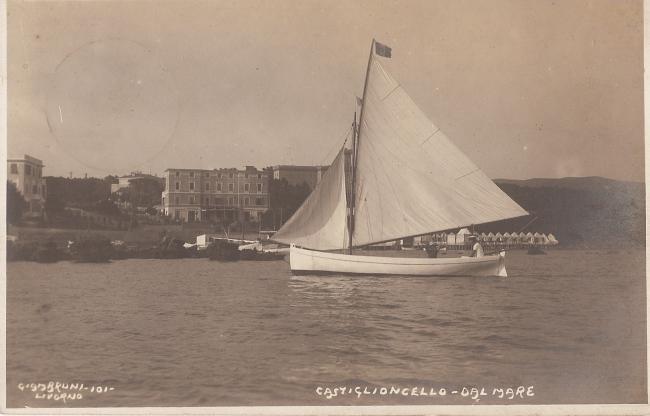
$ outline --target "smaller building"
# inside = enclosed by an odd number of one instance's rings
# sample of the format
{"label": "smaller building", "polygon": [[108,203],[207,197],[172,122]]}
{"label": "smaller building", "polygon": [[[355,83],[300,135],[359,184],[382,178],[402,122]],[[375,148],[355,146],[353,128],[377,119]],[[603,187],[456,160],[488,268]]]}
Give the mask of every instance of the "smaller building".
{"label": "smaller building", "polygon": [[111,184],[111,193],[115,193],[121,190],[129,187],[131,181],[139,179],[152,179],[158,181],[163,187],[166,179],[156,176],[152,175],[144,174],[140,172],[132,172],[130,175],[118,177],[118,183]]}
{"label": "smaller building", "polygon": [[529,244],[533,244],[534,242],[534,234],[530,232],[529,232],[525,235],[525,239],[524,242]]}
{"label": "smaller building", "polygon": [[320,181],[323,175],[327,170],[329,166],[308,166],[286,165],[276,165],[269,168],[272,170],[273,178],[278,180],[285,179],[291,185],[298,185],[306,183],[312,191]]}
{"label": "smaller building", "polygon": [[469,237],[472,233],[466,228],[461,228],[456,235],[455,242],[456,240],[456,244],[464,244],[469,242]]}
{"label": "smaller building", "polygon": [[8,169],[7,180],[15,184],[17,189],[22,195],[27,203],[27,211],[28,215],[39,216],[43,214],[47,194],[45,182],[42,173],[44,165],[41,160],[35,158],[25,154],[23,157],[8,158]]}

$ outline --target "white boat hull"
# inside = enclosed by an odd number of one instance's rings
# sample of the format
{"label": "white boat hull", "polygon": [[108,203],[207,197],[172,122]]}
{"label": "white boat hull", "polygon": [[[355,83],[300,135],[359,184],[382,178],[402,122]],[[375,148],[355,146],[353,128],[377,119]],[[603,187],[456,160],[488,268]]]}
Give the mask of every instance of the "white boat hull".
{"label": "white boat hull", "polygon": [[493,276],[506,277],[505,255],[503,251],[496,255],[477,257],[443,258],[415,258],[351,255],[303,249],[291,245],[290,250],[290,266],[293,274],[353,274],[376,275],[403,275],[426,276]]}

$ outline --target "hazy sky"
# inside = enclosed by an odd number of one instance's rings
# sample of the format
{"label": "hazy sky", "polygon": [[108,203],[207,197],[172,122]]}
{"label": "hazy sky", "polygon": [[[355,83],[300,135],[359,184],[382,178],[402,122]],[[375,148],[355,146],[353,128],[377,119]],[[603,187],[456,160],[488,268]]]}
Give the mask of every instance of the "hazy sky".
{"label": "hazy sky", "polygon": [[26,153],[45,160],[45,175],[103,176],[109,173],[123,174],[136,169],[158,173],[169,167],[217,168],[282,164],[330,164],[351,122],[355,95],[361,95],[370,42],[373,37],[393,47],[393,58],[382,62],[429,117],[491,178],[518,178],[598,175],[618,179],[643,181],[643,30],[641,1],[341,1],[236,1],[196,2],[10,2],[8,6],[9,156]]}

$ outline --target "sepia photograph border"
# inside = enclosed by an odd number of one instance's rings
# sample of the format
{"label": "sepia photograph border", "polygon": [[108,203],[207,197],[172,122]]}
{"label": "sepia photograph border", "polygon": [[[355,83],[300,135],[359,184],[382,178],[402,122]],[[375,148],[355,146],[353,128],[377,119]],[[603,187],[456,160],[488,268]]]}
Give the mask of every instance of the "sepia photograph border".
{"label": "sepia photograph border", "polygon": [[[153,414],[170,415],[174,414],[191,415],[246,415],[250,414],[273,415],[431,415],[437,414],[452,415],[521,415],[525,414],[548,415],[633,415],[650,414],[650,405],[593,404],[585,405],[407,405],[385,406],[262,406],[212,407],[144,407],[70,408],[7,408],[6,370],[7,366],[6,345],[7,325],[6,318],[7,296],[7,274],[6,244],[7,224],[3,220],[2,231],[0,265],[3,269],[0,301],[3,317],[1,325],[2,337],[2,350],[1,359],[5,377],[1,380],[0,395],[1,411],[5,414],[66,414],[77,415],[97,414],[101,415],[118,414],[131,414],[146,415]],[[7,154],[7,0],[0,0],[0,93],[2,140],[1,152],[6,162]],[[644,128],[645,148],[646,242],[646,317],[650,309],[647,301],[650,296],[650,290],[647,280],[650,269],[648,262],[650,250],[647,244],[650,234],[648,227],[648,200],[650,178],[648,161],[650,140],[647,128]],[[644,43],[644,68],[650,68],[650,0],[644,0],[643,9]],[[645,126],[650,122],[650,75],[646,69],[644,73],[644,104]],[[6,219],[6,189],[3,185],[0,195],[3,213]],[[7,181],[6,169],[0,169],[1,181]],[[646,319],[646,347],[650,342],[647,318]],[[646,373],[646,385],[649,377]]]}

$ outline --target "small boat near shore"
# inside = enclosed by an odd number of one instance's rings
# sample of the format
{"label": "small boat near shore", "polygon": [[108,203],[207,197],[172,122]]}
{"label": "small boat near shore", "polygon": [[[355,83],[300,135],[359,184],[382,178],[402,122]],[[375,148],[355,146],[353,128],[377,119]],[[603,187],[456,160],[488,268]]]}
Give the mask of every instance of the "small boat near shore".
{"label": "small boat near shore", "polygon": [[286,250],[277,248],[265,250],[261,243],[257,242],[241,245],[234,241],[230,241],[226,239],[222,239],[212,242],[207,249],[207,255],[210,260],[229,261],[270,261],[283,260],[286,254]]}
{"label": "small boat near shore", "polygon": [[362,98],[357,99],[360,115],[355,111],[351,130],[351,149],[347,149],[344,144],[320,182],[302,205],[271,239],[290,246],[290,267],[293,274],[336,274],[450,276],[507,276],[503,252],[479,257],[411,258],[359,255],[353,254],[353,249],[454,229],[528,215],[525,211],[495,184],[428,119],[381,63],[381,58],[391,58],[391,48],[372,39]]}
{"label": "small boat near shore", "polygon": [[528,248],[527,253],[529,255],[546,255],[547,253],[541,248],[537,246],[530,246],[532,247]]}

